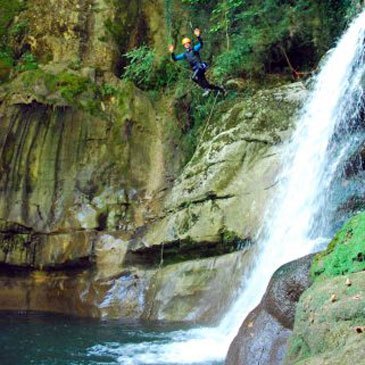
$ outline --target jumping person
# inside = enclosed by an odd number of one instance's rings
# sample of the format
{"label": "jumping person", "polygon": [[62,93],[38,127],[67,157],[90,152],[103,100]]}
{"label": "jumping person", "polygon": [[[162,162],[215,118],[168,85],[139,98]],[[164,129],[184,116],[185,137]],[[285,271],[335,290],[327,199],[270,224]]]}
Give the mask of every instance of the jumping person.
{"label": "jumping person", "polygon": [[206,78],[205,73],[208,67],[208,65],[204,62],[202,62],[199,51],[203,48],[203,41],[201,37],[201,31],[197,27],[194,31],[194,33],[197,38],[199,42],[193,46],[190,39],[185,37],[182,41],[182,45],[183,45],[186,51],[175,56],[174,50],[174,46],[170,45],[168,48],[174,61],[186,60],[188,61],[193,72],[192,80],[205,90],[203,94],[204,96],[208,95],[210,91],[214,91],[225,95],[225,90],[218,86],[209,83],[209,82]]}

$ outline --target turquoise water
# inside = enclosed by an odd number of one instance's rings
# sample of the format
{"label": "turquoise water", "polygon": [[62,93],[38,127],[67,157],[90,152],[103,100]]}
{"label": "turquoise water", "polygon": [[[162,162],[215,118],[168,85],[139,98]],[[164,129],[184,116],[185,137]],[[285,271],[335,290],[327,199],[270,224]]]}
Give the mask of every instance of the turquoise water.
{"label": "turquoise water", "polygon": [[[132,348],[135,344],[171,341],[169,334],[176,330],[184,329],[170,326],[154,325],[142,323],[111,321],[102,321],[45,314],[26,314],[0,313],[0,365],[7,365],[105,365],[118,364],[127,365],[121,357],[121,350],[126,347]],[[127,364],[134,364],[132,358]],[[221,365],[222,363],[217,362],[213,365]],[[105,348],[110,349],[106,351],[99,350]]]}

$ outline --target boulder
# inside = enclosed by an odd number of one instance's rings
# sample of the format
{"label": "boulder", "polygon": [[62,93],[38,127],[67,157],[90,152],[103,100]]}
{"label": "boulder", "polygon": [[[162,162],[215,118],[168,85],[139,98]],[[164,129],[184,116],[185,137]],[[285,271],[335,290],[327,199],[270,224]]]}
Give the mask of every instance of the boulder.
{"label": "boulder", "polygon": [[302,296],[297,307],[294,330],[289,342],[288,352],[285,363],[289,365],[330,365],[364,364],[365,355],[365,271],[316,281]]}
{"label": "boulder", "polygon": [[[16,267],[7,267],[0,271],[0,285],[2,289],[0,297],[0,310],[25,311],[40,311],[101,318],[118,319],[122,318],[194,323],[210,323],[221,318],[235,297],[235,293],[252,257],[252,251],[246,250],[222,256],[173,264],[160,268],[128,267],[124,265],[126,246],[121,237],[102,234],[96,240],[95,263],[94,267],[76,265],[72,267],[44,271],[20,269]],[[226,277],[230,278],[227,286]]]}
{"label": "boulder", "polygon": [[302,365],[329,364],[333,365],[356,364],[363,364],[365,355],[365,265],[364,261],[365,253],[365,212],[360,212],[347,221],[342,228],[338,231],[326,250],[316,255],[311,268],[311,273],[314,283],[301,297],[296,312],[294,330],[289,342],[289,348],[285,364],[296,365]]}
{"label": "boulder", "polygon": [[275,272],[269,284],[266,292],[260,304],[248,315],[231,345],[229,349],[225,364],[228,365],[261,365],[276,365],[281,364],[285,357],[287,346],[287,342],[292,330],[294,322],[295,309],[300,296],[305,289],[310,285],[309,272],[313,256],[311,255],[284,265]]}
{"label": "boulder", "polygon": [[195,153],[183,170],[165,199],[163,213],[149,229],[140,242],[140,247],[158,245],[162,243],[189,240],[197,242],[217,242],[224,236],[234,236],[240,239],[246,239],[255,236],[261,224],[264,211],[267,202],[275,190],[277,174],[280,166],[278,157],[280,149],[280,143],[288,137],[297,108],[306,96],[306,90],[301,82],[267,90],[261,90],[249,99],[237,100],[233,106],[224,104],[217,110],[210,124],[206,126],[201,136]]}

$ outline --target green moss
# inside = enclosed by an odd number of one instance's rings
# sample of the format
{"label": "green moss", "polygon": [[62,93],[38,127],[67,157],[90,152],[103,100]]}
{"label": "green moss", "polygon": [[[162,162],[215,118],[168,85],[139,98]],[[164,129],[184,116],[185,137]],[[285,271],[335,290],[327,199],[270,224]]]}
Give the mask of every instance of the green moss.
{"label": "green moss", "polygon": [[[122,94],[122,90],[109,84],[98,84],[87,78],[80,75],[75,72],[66,71],[56,74],[45,72],[43,69],[39,68],[22,72],[14,82],[20,82],[22,86],[20,88],[25,92],[33,94],[40,100],[49,104],[54,104],[67,102],[70,106],[74,106],[93,115],[97,115],[102,118],[107,118],[101,107],[101,102],[109,102],[112,97],[117,97]],[[41,94],[36,92],[41,89]]]}
{"label": "green moss", "polygon": [[[297,305],[293,333],[289,340],[287,356],[285,364],[333,364],[349,364],[347,353],[354,359],[353,363],[363,363],[355,356],[357,352],[353,345],[358,343],[363,345],[362,335],[355,332],[354,327],[363,326],[365,322],[364,305],[365,272],[360,272],[346,275],[351,281],[351,286],[345,285],[346,279],[340,276],[317,281],[303,293]],[[336,294],[337,299],[334,303],[331,298],[332,293]],[[319,359],[326,359],[325,363]],[[364,357],[360,354],[360,358]]]}
{"label": "green moss", "polygon": [[304,339],[303,336],[297,335],[299,336],[292,336],[289,341],[288,347],[288,351],[287,355],[288,359],[298,359],[296,358],[303,359],[308,358],[311,354],[310,348],[309,346]]}
{"label": "green moss", "polygon": [[353,273],[365,270],[365,211],[351,218],[336,235],[326,250],[315,257],[311,270],[311,275],[314,280],[322,276],[325,277],[332,277],[349,273]]}
{"label": "green moss", "polygon": [[59,91],[62,97],[69,102],[74,102],[75,98],[87,90],[90,83],[90,80],[86,78],[72,73],[67,72],[63,72],[52,77],[48,77],[46,81],[47,81],[47,86],[50,91]]}

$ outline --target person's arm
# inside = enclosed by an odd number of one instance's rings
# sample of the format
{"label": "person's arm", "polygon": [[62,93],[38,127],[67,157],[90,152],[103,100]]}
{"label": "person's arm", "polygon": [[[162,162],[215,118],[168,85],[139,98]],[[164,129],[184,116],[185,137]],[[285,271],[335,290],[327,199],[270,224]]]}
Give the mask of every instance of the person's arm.
{"label": "person's arm", "polygon": [[172,56],[173,61],[179,61],[184,59],[185,58],[185,54],[183,53],[176,55],[175,56],[174,50],[174,46],[172,45],[171,44],[168,48],[168,49],[171,54],[171,58]]}
{"label": "person's arm", "polygon": [[197,29],[194,29],[194,34],[195,34],[197,38],[199,43],[194,46],[194,50],[196,51],[200,51],[203,47],[203,41],[201,37],[201,32],[199,28],[195,28]]}
{"label": "person's arm", "polygon": [[194,50],[196,51],[200,51],[203,47],[203,41],[201,37],[199,37],[201,36],[197,37],[199,43],[194,46]]}
{"label": "person's arm", "polygon": [[173,51],[171,54],[173,60],[176,61],[184,60],[185,58],[185,53],[183,53],[176,55],[175,54]]}

